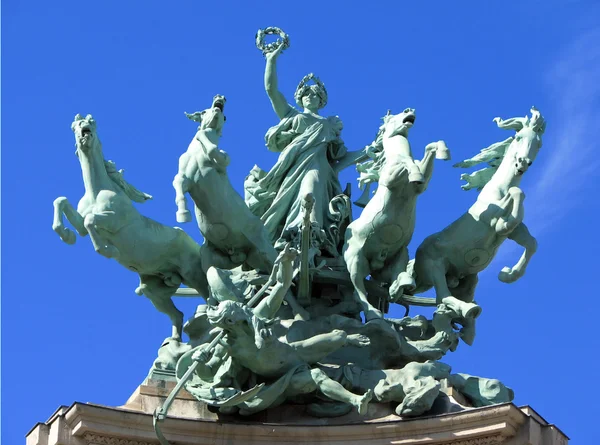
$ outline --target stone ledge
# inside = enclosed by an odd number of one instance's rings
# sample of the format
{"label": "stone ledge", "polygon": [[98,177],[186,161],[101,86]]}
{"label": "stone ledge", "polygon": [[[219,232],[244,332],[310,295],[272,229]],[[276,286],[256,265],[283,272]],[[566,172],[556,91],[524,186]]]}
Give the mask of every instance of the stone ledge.
{"label": "stone ledge", "polygon": [[[569,439],[554,426],[548,424],[538,415],[528,415],[512,403],[489,407],[472,409],[461,412],[414,419],[347,425],[293,425],[239,422],[234,423],[196,418],[169,417],[162,425],[162,431],[172,444],[183,445],[219,445],[276,443],[281,444],[327,444],[331,445],[362,444],[382,445],[387,444],[405,445],[428,444],[478,445],[502,443],[508,445],[566,445]],[[150,414],[123,408],[114,408],[91,404],[75,403],[70,407],[59,411],[46,423],[37,425],[27,436],[27,445],[149,445],[158,443],[152,425],[152,418]]]}

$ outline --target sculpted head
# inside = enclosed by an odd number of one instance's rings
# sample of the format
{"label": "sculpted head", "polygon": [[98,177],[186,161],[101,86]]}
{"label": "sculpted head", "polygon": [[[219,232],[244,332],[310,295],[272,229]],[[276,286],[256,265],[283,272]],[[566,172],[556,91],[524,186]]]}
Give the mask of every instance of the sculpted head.
{"label": "sculpted head", "polygon": [[[301,80],[297,88],[294,96],[295,100],[299,107],[303,108],[315,113],[326,105],[328,97],[326,89],[323,83],[312,73],[310,73]],[[307,83],[312,80],[314,83],[310,85]]]}
{"label": "sculpted head", "polygon": [[89,150],[99,143],[96,132],[96,122],[89,113],[85,118],[78,114],[77,113],[71,126],[75,136],[76,144],[77,148],[83,151]]}
{"label": "sculpted head", "polygon": [[393,116],[388,110],[388,114],[382,118],[384,122],[382,126],[384,137],[391,137],[397,135],[401,135],[408,138],[408,133],[414,124],[416,119],[415,109],[407,108],[402,112]]}
{"label": "sculpted head", "polygon": [[201,114],[201,119],[200,130],[210,129],[214,129],[217,133],[217,134],[221,135],[223,126],[226,119],[223,113],[226,99],[223,95],[217,95],[213,98],[213,102],[211,108],[204,110]]}
{"label": "sculpted head", "polygon": [[238,326],[251,323],[252,313],[244,304],[230,300],[220,302],[217,306],[209,306],[207,310],[208,319],[211,324],[222,328],[226,330],[230,330]]}
{"label": "sculpted head", "polygon": [[544,118],[536,108],[532,106],[531,110],[532,116],[530,117],[510,119],[498,122],[498,127],[506,129],[513,129],[517,131],[506,155],[511,161],[517,176],[524,174],[532,164],[536,157],[542,145],[542,134],[544,133],[546,124]]}
{"label": "sculpted head", "polygon": [[237,336],[244,336],[253,337],[255,345],[259,349],[263,348],[265,338],[272,337],[272,334],[266,326],[265,322],[254,315],[251,308],[242,303],[229,300],[220,302],[217,306],[210,306],[207,310],[207,315],[208,319],[211,324],[220,328]]}

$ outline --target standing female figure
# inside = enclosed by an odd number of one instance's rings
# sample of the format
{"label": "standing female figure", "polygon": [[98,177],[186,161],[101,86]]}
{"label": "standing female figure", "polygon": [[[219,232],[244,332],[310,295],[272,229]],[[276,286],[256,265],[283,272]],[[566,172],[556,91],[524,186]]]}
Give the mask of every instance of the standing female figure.
{"label": "standing female figure", "polygon": [[[275,112],[280,120],[279,124],[269,129],[265,137],[268,149],[280,153],[279,159],[273,168],[267,173],[257,168],[253,169],[245,184],[246,194],[246,201],[251,210],[262,219],[269,235],[277,247],[282,247],[285,239],[298,230],[302,223],[302,198],[310,193],[314,197],[315,203],[310,215],[310,223],[324,230],[329,245],[335,245],[334,235],[330,231],[330,227],[336,222],[329,209],[330,200],[342,192],[334,165],[348,152],[339,136],[343,126],[338,116],[322,117],[317,112],[327,104],[327,92],[322,82],[312,73],[303,78],[294,95],[296,102],[302,111],[297,110],[287,102],[283,95],[278,89],[276,66],[277,59],[283,49],[283,45],[274,51],[266,54],[265,88]],[[314,84],[307,84],[312,80]]]}

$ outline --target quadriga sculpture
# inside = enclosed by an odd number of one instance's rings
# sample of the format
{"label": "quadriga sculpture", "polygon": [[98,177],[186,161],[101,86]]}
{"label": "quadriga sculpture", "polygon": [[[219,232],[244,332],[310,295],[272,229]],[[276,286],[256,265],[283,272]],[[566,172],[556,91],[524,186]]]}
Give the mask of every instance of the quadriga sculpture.
{"label": "quadriga sculpture", "polygon": [[270,271],[277,254],[270,242],[262,221],[249,210],[244,201],[233,188],[225,172],[230,160],[226,152],[217,148],[225,119],[223,112],[226,97],[219,95],[215,95],[211,108],[187,116],[191,119],[201,124],[187,151],[179,158],[179,171],[172,182],[176,192],[177,214],[177,222],[191,222],[191,215],[187,207],[185,195],[188,192],[194,202],[198,226],[205,240],[203,254],[203,258],[206,268],[212,266],[230,269],[242,264],[264,271]]}
{"label": "quadriga sculpture", "polygon": [[413,161],[407,134],[415,121],[415,110],[408,108],[399,114],[386,116],[374,143],[375,159],[370,166],[361,168],[364,174],[371,179],[377,179],[379,183],[376,193],[366,206],[359,217],[348,226],[345,237],[344,258],[359,300],[367,320],[384,317],[381,310],[373,306],[368,300],[364,281],[368,275],[380,281],[390,284],[390,295],[393,301],[402,296],[403,288],[414,288],[415,283],[410,274],[406,272],[409,260],[407,247],[412,238],[415,225],[417,197],[425,191],[433,172],[433,161],[435,157],[446,160],[451,158],[443,140],[426,145],[424,158],[418,162]]}
{"label": "quadriga sculpture", "polygon": [[141,283],[135,292],[149,298],[156,308],[170,318],[173,326],[172,335],[175,339],[181,340],[183,313],[176,308],[171,299],[174,292],[182,283],[197,290],[200,295],[208,295],[208,286],[201,262],[201,247],[181,229],[165,226],[140,214],[131,201],[142,202],[151,199],[150,195],[140,192],[123,179],[122,171],[118,171],[113,162],[104,160],[101,143],[97,135],[95,121],[90,114],[84,118],[78,114],[72,124],[76,142],[76,152],[82,168],[85,193],[75,210],[65,197],[59,197],[54,202],[54,218],[53,229],[66,244],[75,244],[76,235],[64,225],[63,213],[81,236],[89,235],[95,250],[103,256],[114,259],[127,268],[139,274]]}
{"label": "quadriga sculpture", "polygon": [[482,189],[476,202],[464,215],[443,230],[426,238],[417,250],[414,265],[414,275],[417,286],[414,292],[422,292],[434,286],[438,305],[445,297],[452,296],[468,302],[473,300],[478,275],[491,261],[502,243],[508,238],[526,248],[516,266],[503,268],[499,274],[499,280],[509,284],[524,275],[526,267],[537,247],[536,241],[523,221],[524,215],[523,201],[525,196],[519,186],[523,176],[535,159],[542,144],[542,135],[545,129],[545,122],[539,111],[532,107],[532,118],[493,119],[500,128],[516,130],[516,135],[483,150],[475,157],[457,164],[456,167],[468,167],[485,162],[489,163],[489,167],[469,175],[461,175],[469,183],[464,189],[477,188]]}

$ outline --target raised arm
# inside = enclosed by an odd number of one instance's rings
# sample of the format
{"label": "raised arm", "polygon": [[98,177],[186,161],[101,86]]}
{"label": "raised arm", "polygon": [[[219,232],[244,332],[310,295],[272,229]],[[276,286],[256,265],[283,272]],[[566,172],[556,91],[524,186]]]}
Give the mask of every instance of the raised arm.
{"label": "raised arm", "polygon": [[291,107],[287,102],[284,96],[278,89],[278,82],[276,68],[276,62],[283,49],[283,45],[280,45],[275,51],[266,54],[266,63],[264,79],[265,89],[275,112],[280,119],[283,119],[289,112]]}
{"label": "raised arm", "polygon": [[279,255],[275,262],[271,276],[276,282],[272,289],[270,294],[259,303],[253,311],[259,317],[265,319],[272,319],[279,309],[288,290],[291,286],[294,272],[293,264],[298,252],[286,245],[284,249]]}

